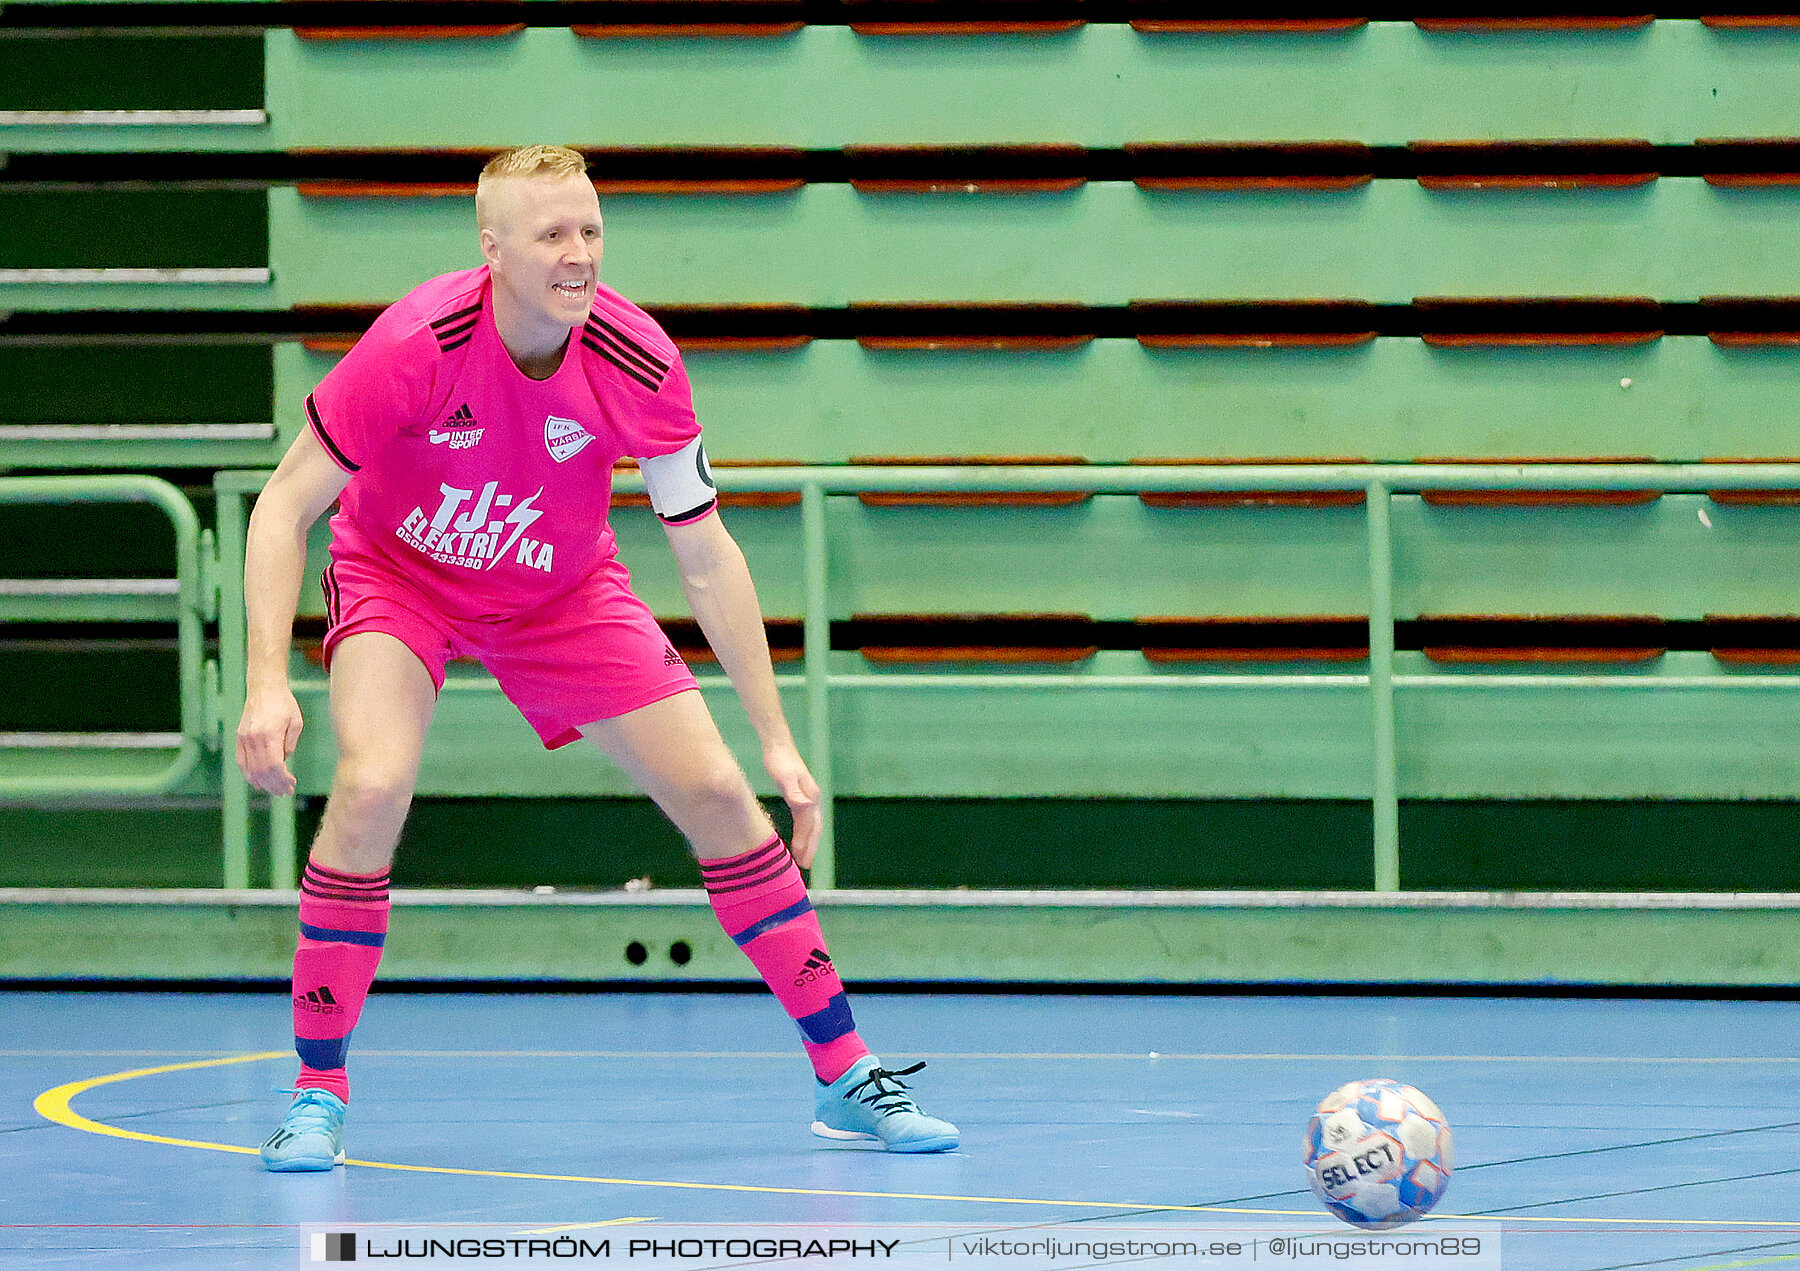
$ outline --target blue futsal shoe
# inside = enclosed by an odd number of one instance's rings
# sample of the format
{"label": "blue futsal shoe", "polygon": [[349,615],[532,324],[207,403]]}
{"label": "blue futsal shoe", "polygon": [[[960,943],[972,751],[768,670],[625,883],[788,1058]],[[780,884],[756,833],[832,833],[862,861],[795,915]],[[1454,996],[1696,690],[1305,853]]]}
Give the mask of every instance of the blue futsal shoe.
{"label": "blue futsal shoe", "polygon": [[274,1133],[261,1145],[260,1154],[265,1169],[274,1172],[299,1172],[328,1171],[345,1160],[343,1145],[346,1104],[331,1092],[320,1089],[301,1089]]}
{"label": "blue futsal shoe", "polygon": [[958,1147],[960,1139],[956,1126],[921,1112],[899,1078],[924,1068],[923,1062],[901,1070],[884,1070],[874,1056],[865,1056],[831,1084],[816,1084],[814,1135],[838,1140],[878,1140],[887,1151],[917,1153],[948,1151]]}

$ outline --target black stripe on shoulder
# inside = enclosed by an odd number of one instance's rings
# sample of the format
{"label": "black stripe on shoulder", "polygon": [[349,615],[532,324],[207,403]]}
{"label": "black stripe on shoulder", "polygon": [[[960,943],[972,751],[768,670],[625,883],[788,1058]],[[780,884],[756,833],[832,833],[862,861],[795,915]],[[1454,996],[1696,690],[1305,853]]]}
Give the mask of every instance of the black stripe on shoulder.
{"label": "black stripe on shoulder", "polygon": [[343,468],[352,473],[360,472],[360,466],[348,458],[327,431],[316,408],[313,397],[310,393],[305,400],[305,407],[311,424],[315,432],[331,454]]}
{"label": "black stripe on shoulder", "polygon": [[622,345],[618,339],[604,330],[590,323],[584,330],[585,337],[607,346],[615,356],[638,367],[660,383],[667,372],[667,368],[659,363],[655,363],[632,353]]}
{"label": "black stripe on shoulder", "polygon": [[583,345],[604,358],[652,391],[657,391],[660,386],[659,382],[650,378],[638,367],[623,360],[617,353],[585,336],[582,341]]}
{"label": "black stripe on shoulder", "polygon": [[698,520],[716,508],[719,500],[715,497],[705,503],[687,511],[670,516],[658,516],[665,524],[678,525]]}
{"label": "black stripe on shoulder", "polygon": [[479,315],[482,307],[482,303],[478,302],[473,306],[438,319],[429,324],[434,331],[441,331],[445,328],[473,315]]}
{"label": "black stripe on shoulder", "polygon": [[472,337],[473,330],[478,325],[479,316],[466,321],[463,325],[435,332],[440,345],[448,348],[453,340],[460,335],[466,339]]}
{"label": "black stripe on shoulder", "polygon": [[441,342],[440,347],[442,352],[449,352],[459,348],[468,343],[474,335],[472,330],[458,338],[445,342]]}
{"label": "black stripe on shoulder", "polygon": [[666,372],[670,364],[649,351],[633,340],[621,330],[597,315],[590,312],[588,324],[598,326],[611,334],[646,361],[655,366],[658,370]]}

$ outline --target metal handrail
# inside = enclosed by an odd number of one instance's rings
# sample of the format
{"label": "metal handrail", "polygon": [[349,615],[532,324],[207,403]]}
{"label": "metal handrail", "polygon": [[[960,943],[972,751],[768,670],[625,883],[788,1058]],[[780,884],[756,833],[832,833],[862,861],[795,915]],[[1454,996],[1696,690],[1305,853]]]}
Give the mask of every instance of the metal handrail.
{"label": "metal handrail", "polygon": [[[1097,493],[1363,490],[1378,482],[1393,494],[1425,490],[1578,489],[1701,492],[1713,489],[1800,489],[1800,463],[1544,463],[1356,464],[1032,465],[820,466],[713,468],[713,475],[721,491],[790,492],[815,485],[827,493],[1005,491],[1092,491]],[[641,477],[623,470],[614,475],[616,489],[641,491]]]}
{"label": "metal handrail", "polygon": [[[1395,690],[1426,687],[1610,687],[1621,684],[1721,688],[1800,688],[1800,676],[1689,677],[1497,674],[1401,675],[1394,672],[1392,495],[1430,490],[1653,490],[1668,493],[1716,490],[1800,489],[1800,463],[1725,463],[1578,463],[1119,465],[810,466],[713,469],[718,486],[725,492],[800,492],[805,581],[802,674],[780,680],[804,686],[813,774],[821,787],[825,829],[811,876],[815,890],[835,887],[830,693],[836,690],[917,688],[1023,690],[1130,687],[1368,687],[1372,700],[1372,780],[1374,880],[1378,893],[1399,891],[1398,774],[1394,706]],[[1144,492],[1361,491],[1366,495],[1370,594],[1368,674],[1194,675],[1114,678],[1084,675],[838,674],[829,673],[829,590],[825,508],[826,496],[871,492],[950,493],[993,490],[1133,494]],[[242,497],[260,489],[267,472],[219,472],[221,550],[235,551],[241,589]],[[222,606],[221,647],[225,683],[219,704],[242,703],[242,590],[234,607]],[[271,862],[291,878],[294,863],[291,799],[272,816]],[[613,479],[619,492],[640,492],[640,475],[621,470]],[[233,773],[227,763],[228,843]],[[220,573],[229,587],[232,561]],[[247,834],[247,801],[239,821]]]}
{"label": "metal handrail", "polygon": [[167,793],[181,784],[196,769],[207,741],[210,722],[205,695],[203,618],[208,609],[201,578],[201,533],[194,507],[178,488],[159,478],[137,475],[0,477],[0,504],[32,504],[151,503],[167,514],[175,529],[178,652],[181,728],[176,753],[162,769],[153,773],[78,776],[0,777],[0,800],[52,796],[140,796]]}

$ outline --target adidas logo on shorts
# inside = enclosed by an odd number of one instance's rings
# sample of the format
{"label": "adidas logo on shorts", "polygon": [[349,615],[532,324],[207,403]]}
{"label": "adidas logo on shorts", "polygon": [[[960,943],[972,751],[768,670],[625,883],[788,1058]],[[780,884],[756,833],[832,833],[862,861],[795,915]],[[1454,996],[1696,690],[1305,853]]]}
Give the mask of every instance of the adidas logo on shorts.
{"label": "adidas logo on shorts", "polygon": [[684,661],[675,649],[671,646],[665,646],[665,652],[663,662],[665,666],[675,666],[684,665]]}
{"label": "adidas logo on shorts", "polygon": [[793,981],[796,987],[810,983],[827,974],[835,974],[835,967],[828,953],[816,947],[804,963],[802,973]]}

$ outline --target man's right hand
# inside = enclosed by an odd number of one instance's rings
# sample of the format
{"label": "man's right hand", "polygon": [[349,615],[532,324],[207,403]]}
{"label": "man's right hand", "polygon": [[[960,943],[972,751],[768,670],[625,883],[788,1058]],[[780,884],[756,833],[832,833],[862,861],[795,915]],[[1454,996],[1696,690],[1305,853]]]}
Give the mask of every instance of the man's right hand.
{"label": "man's right hand", "polygon": [[247,699],[236,735],[236,759],[250,786],[270,794],[284,796],[295,794],[296,781],[287,764],[287,759],[296,748],[303,726],[302,713],[291,691],[285,687],[254,692]]}

